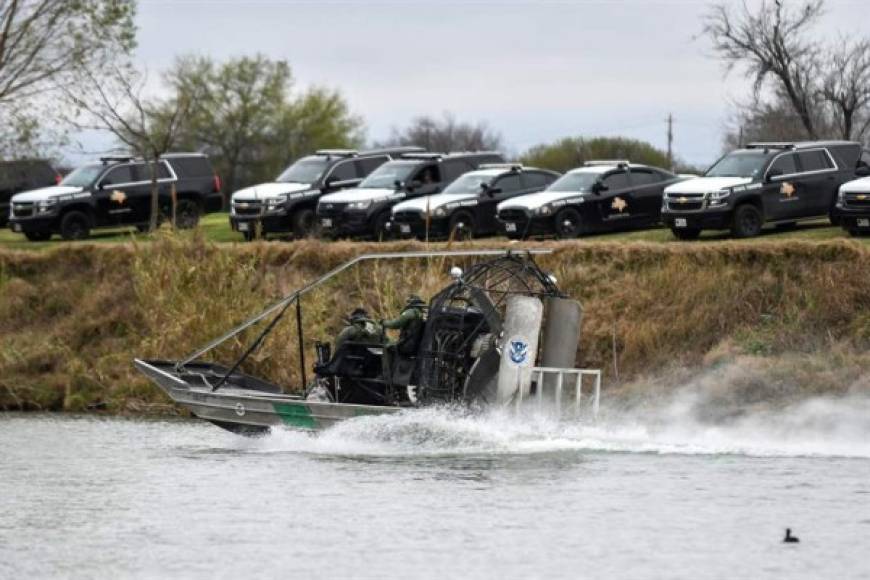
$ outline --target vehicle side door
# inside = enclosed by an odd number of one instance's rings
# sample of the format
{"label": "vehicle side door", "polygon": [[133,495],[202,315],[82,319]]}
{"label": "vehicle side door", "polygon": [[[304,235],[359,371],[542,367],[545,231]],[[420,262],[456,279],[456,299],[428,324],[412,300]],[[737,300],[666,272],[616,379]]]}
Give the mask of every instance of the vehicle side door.
{"label": "vehicle side door", "polygon": [[801,197],[802,191],[805,187],[800,178],[800,170],[795,152],[785,152],[774,158],[766,172],[766,178],[762,190],[765,219],[775,221],[797,217],[802,214]]}
{"label": "vehicle side door", "polygon": [[352,159],[347,159],[336,163],[328,172],[323,181],[325,192],[332,192],[340,189],[356,187],[362,180],[357,161]]}
{"label": "vehicle side door", "polygon": [[129,192],[135,182],[135,178],[132,169],[133,165],[128,163],[111,167],[98,181],[93,192],[96,211],[94,226],[113,226],[128,223],[131,218],[133,210],[129,200]]}
{"label": "vehicle side door", "polygon": [[632,169],[629,174],[631,184],[636,204],[635,218],[639,221],[654,222],[659,219],[661,210],[663,190],[668,181],[662,173],[649,169]]}
{"label": "vehicle side door", "polygon": [[620,169],[604,175],[600,181],[604,188],[596,196],[596,202],[601,221],[606,223],[627,222],[631,220],[635,212],[639,211],[636,200],[633,194],[628,174],[625,170]]}
{"label": "vehicle side door", "polygon": [[796,180],[796,185],[799,189],[799,207],[802,216],[827,215],[833,207],[840,183],[837,178],[838,168],[830,153],[825,149],[811,149],[797,153],[801,174]]}
{"label": "vehicle side door", "polygon": [[407,197],[418,197],[424,195],[429,195],[440,192],[445,184],[442,177],[442,164],[436,163],[427,163],[412,173],[406,185]]}
{"label": "vehicle side door", "polygon": [[482,232],[492,232],[497,230],[499,225],[496,216],[497,205],[503,201],[524,193],[524,184],[520,173],[511,173],[501,176],[491,183],[489,190],[480,192],[477,210],[477,229]]}
{"label": "vehicle side door", "polygon": [[[137,163],[132,166],[134,182],[124,188],[127,198],[126,203],[132,211],[125,215],[124,224],[141,224],[149,222],[151,215],[151,199],[152,195],[151,174],[147,163]],[[172,185],[176,177],[169,167],[166,161],[161,161],[155,165],[158,191],[158,211],[164,211],[167,216],[171,216],[172,208]]]}

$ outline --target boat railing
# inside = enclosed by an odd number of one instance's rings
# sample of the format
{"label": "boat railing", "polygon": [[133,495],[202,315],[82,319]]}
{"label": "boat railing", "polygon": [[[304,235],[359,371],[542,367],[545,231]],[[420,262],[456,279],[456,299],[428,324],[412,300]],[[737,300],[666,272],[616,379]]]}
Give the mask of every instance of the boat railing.
{"label": "boat railing", "polygon": [[[535,385],[535,392],[525,400],[534,399],[539,408],[543,407],[545,398],[554,402],[556,414],[561,416],[563,409],[563,402],[567,394],[572,412],[578,414],[582,411],[583,387],[584,379],[591,383],[591,409],[593,417],[598,417],[600,402],[601,370],[594,369],[561,368],[555,367],[531,367],[531,380]],[[524,400],[522,388],[518,388],[515,403],[519,410]],[[547,395],[544,391],[551,391]]]}

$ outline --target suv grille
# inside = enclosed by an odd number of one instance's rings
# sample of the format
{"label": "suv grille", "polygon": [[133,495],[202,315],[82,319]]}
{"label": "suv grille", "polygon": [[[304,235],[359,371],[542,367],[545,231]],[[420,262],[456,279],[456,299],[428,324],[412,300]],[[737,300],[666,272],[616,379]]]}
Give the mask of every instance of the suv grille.
{"label": "suv grille", "polygon": [[330,202],[318,204],[317,214],[323,216],[331,217],[339,216],[343,213],[344,209],[348,204],[347,203]]}
{"label": "suv grille", "polygon": [[503,209],[498,214],[498,219],[509,222],[524,222],[528,219],[525,211],[518,209]]}
{"label": "suv grille", "polygon": [[420,212],[414,211],[402,211],[393,213],[393,220],[399,223],[405,223],[410,224],[421,223],[424,221],[423,216]]}
{"label": "suv grille", "polygon": [[856,209],[870,209],[870,193],[845,193],[845,207]]}
{"label": "suv grille", "polygon": [[680,212],[699,211],[705,208],[705,194],[699,193],[688,193],[684,194],[672,194],[667,196],[667,208],[671,211]]}
{"label": "suv grille", "polygon": [[12,217],[30,217],[34,215],[34,203],[12,203]]}
{"label": "suv grille", "polygon": [[260,215],[263,209],[263,205],[261,201],[246,201],[244,202],[233,202],[233,206],[235,210],[236,215],[247,216],[256,215]]}

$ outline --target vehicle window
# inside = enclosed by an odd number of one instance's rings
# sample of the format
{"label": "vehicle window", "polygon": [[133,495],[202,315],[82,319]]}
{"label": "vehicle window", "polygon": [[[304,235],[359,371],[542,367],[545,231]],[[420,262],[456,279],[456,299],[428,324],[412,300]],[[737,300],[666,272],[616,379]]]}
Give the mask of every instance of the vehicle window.
{"label": "vehicle window", "polygon": [[659,174],[649,171],[635,170],[630,173],[630,179],[632,184],[636,186],[641,186],[654,184],[659,182],[662,180]]}
{"label": "vehicle window", "polygon": [[359,175],[365,177],[384,163],[390,160],[387,156],[376,156],[372,157],[364,158],[357,160],[358,172]]}
{"label": "vehicle window", "polygon": [[499,188],[503,194],[513,193],[522,189],[522,182],[519,174],[511,174],[503,177],[497,180],[493,187]]}
{"label": "vehicle window", "polygon": [[135,181],[134,177],[132,173],[132,169],[130,165],[123,165],[112,169],[105,175],[101,181],[101,184],[105,186],[119,184],[129,183]]}
{"label": "vehicle window", "polygon": [[207,157],[199,155],[191,155],[193,156],[171,157],[168,160],[179,179],[202,177],[206,177],[211,178],[214,174],[211,164]]}
{"label": "vehicle window", "polygon": [[857,163],[857,167],[863,167],[870,168],[870,151],[867,150],[863,150]]}
{"label": "vehicle window", "polygon": [[559,178],[547,188],[547,191],[562,192],[586,192],[591,191],[592,186],[598,179],[600,173],[580,170],[567,173]]}
{"label": "vehicle window", "polygon": [[341,162],[334,167],[329,174],[329,179],[340,181],[352,180],[357,178],[355,164],[352,162]]}
{"label": "vehicle window", "polygon": [[525,188],[534,189],[538,189],[543,188],[550,184],[555,179],[549,174],[538,172],[525,172],[523,175],[523,180],[525,184]]}
{"label": "vehicle window", "polygon": [[488,184],[491,179],[491,175],[477,172],[469,172],[452,181],[443,191],[442,194],[479,194],[482,190],[481,185],[485,183]]}
{"label": "vehicle window", "polygon": [[103,164],[92,164],[80,167],[71,172],[61,181],[60,185],[79,187],[89,187],[97,177],[103,172],[104,168]]}
{"label": "vehicle window", "polygon": [[770,157],[770,153],[765,153],[764,150],[754,150],[752,151],[740,151],[731,153],[725,156],[715,163],[705,174],[706,177],[742,177],[756,179],[760,178],[765,164]]}
{"label": "vehicle window", "polygon": [[[138,163],[132,166],[133,181],[150,181],[151,177],[149,170],[145,163]],[[172,177],[167,167],[165,162],[160,162],[157,166],[157,179],[167,179]]]}
{"label": "vehicle window", "polygon": [[430,165],[421,170],[413,177],[411,181],[419,181],[423,186],[440,183],[441,179],[440,168],[434,165]]}
{"label": "vehicle window", "polygon": [[623,171],[618,173],[613,173],[606,176],[603,181],[604,185],[607,186],[609,190],[613,191],[623,189],[629,187],[629,182],[627,174]]}
{"label": "vehicle window", "polygon": [[375,170],[360,184],[359,188],[395,188],[395,182],[403,182],[407,181],[409,177],[419,166],[419,162],[407,161],[392,161],[382,165]]}
{"label": "vehicle window", "polygon": [[328,164],[326,156],[308,156],[298,160],[285,169],[276,179],[277,182],[286,183],[296,183],[311,184],[318,180],[325,170]]}
{"label": "vehicle window", "polygon": [[441,164],[441,169],[443,173],[443,179],[447,182],[451,182],[466,172],[476,169],[476,167],[467,161],[461,159],[445,160]]}
{"label": "vehicle window", "polygon": [[802,171],[818,171],[832,168],[833,166],[827,154],[822,150],[815,150],[813,151],[803,151],[798,153],[798,158],[800,161]]}
{"label": "vehicle window", "polygon": [[785,175],[797,173],[796,158],[794,154],[785,154],[776,159],[771,166],[769,170],[781,170],[781,174],[785,174]]}

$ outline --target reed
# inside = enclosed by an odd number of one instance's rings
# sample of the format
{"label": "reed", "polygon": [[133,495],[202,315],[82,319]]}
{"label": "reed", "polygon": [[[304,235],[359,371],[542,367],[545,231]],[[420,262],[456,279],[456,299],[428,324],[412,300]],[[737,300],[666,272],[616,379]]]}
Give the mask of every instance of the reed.
{"label": "reed", "polygon": [[[583,302],[585,314],[578,363],[605,369],[607,386],[614,394],[671,388],[663,377],[680,377],[740,360],[809,392],[838,392],[859,379],[870,336],[870,248],[848,241],[818,243],[791,241],[780,243],[679,244],[552,242],[533,244],[553,247],[555,253],[538,259],[542,266],[555,274],[562,289]],[[134,371],[132,357],[179,358],[293,289],[362,252],[414,250],[445,245],[411,242],[369,243],[308,241],[215,246],[199,237],[178,236],[166,231],[155,243],[69,246],[37,253],[0,251],[0,409],[82,410],[101,406],[115,412],[168,412],[167,400]],[[330,340],[341,327],[343,317],[354,307],[364,305],[376,319],[393,316],[411,291],[427,297],[449,282],[447,272],[452,265],[469,266],[470,260],[433,259],[365,264],[306,296],[302,303],[306,340],[306,367],[312,367],[314,340]],[[301,387],[294,317],[292,311],[244,367],[292,390]],[[257,326],[214,352],[215,360],[230,361],[242,351],[258,330]],[[491,248],[492,242],[450,242],[451,247]]]}

